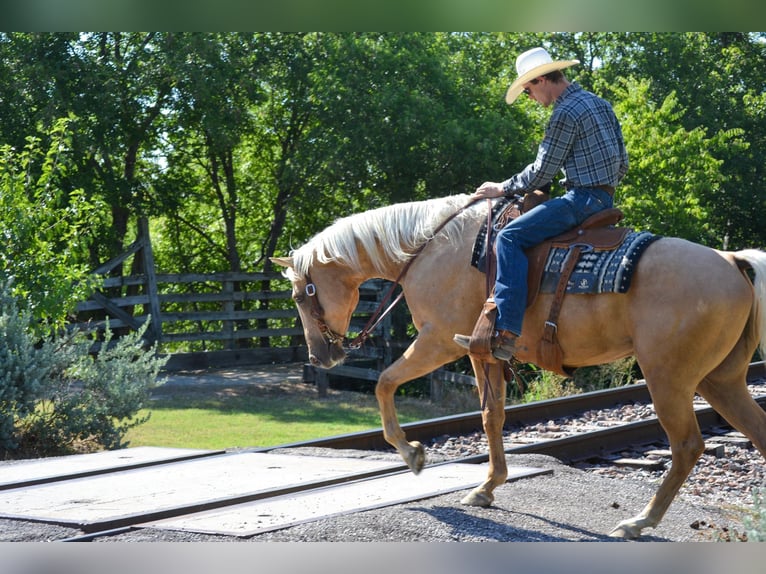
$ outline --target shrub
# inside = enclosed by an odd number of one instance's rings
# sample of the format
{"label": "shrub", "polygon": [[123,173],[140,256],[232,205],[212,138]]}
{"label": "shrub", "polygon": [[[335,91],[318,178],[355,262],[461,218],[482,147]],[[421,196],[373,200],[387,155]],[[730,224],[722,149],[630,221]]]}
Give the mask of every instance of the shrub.
{"label": "shrub", "polygon": [[147,326],[112,343],[108,328],[100,353],[94,357],[89,354],[92,341],[81,333],[53,334],[38,340],[30,327],[31,313],[19,306],[6,284],[0,293],[0,454],[3,458],[53,455],[103,449],[114,449],[126,446],[123,440],[128,430],[146,421],[148,417],[135,418],[138,411],[145,406],[151,389],[160,382],[156,379],[167,359],[156,356],[156,345],[147,350],[143,348],[142,338]]}
{"label": "shrub", "polygon": [[759,489],[753,491],[753,497],[754,509],[752,515],[746,516],[743,521],[748,542],[762,542],[766,541],[766,489]]}

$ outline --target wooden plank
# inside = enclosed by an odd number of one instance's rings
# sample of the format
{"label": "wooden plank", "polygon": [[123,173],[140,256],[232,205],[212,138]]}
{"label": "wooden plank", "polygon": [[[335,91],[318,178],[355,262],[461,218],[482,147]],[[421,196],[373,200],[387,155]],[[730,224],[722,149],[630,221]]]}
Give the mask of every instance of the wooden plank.
{"label": "wooden plank", "polygon": [[[268,275],[261,273],[227,273],[222,273],[207,274],[197,273],[175,274],[159,273],[156,275],[158,283],[177,283],[181,284],[198,283],[220,283],[224,280],[228,279],[248,283],[256,283],[264,281],[269,281],[290,284],[286,279],[278,275]],[[106,287],[117,287],[121,286],[145,284],[147,278],[142,274],[136,274],[127,276],[113,277],[108,277],[104,279],[103,284]],[[278,291],[287,293],[289,298],[290,290],[286,290]]]}
{"label": "wooden plank", "polygon": [[[264,337],[291,336],[302,336],[303,330],[297,326],[292,328],[267,329],[235,330],[231,336],[237,339],[248,339]],[[219,331],[207,331],[203,332],[189,332],[163,333],[163,341],[168,342],[191,341],[216,341],[225,340],[229,335]]]}
{"label": "wooden plank", "polygon": [[260,291],[238,291],[230,293],[217,292],[203,293],[178,293],[160,294],[159,299],[161,303],[185,303],[208,302],[234,301],[241,302],[249,301],[278,300],[285,300],[290,299],[291,295],[287,292],[273,294],[268,292]]}
{"label": "wooden plank", "polygon": [[[228,315],[234,315],[240,312],[235,310],[235,303],[230,299],[234,292],[234,283],[231,281],[224,281],[222,291],[230,296],[228,300],[223,303],[223,311]],[[234,330],[234,321],[230,320],[225,320],[222,326],[221,332],[225,335],[225,347],[228,349],[234,349],[235,340],[233,336]]]}
{"label": "wooden plank", "polygon": [[144,238],[139,237],[121,254],[111,259],[94,270],[92,273],[96,275],[104,275],[114,269],[132,255],[139,251],[144,245]]}
{"label": "wooden plank", "polygon": [[277,274],[271,274],[244,272],[219,272],[217,273],[157,273],[157,279],[158,283],[183,283],[212,282],[219,283],[226,281],[255,282],[280,280],[287,282],[287,279]]}
{"label": "wooden plank", "polygon": [[[70,328],[76,328],[85,332],[91,332],[99,330],[103,330],[106,328],[107,320],[101,320],[97,321],[94,320],[80,323],[70,323]],[[119,319],[113,318],[109,318],[108,322],[110,329],[114,330],[125,327],[135,328]],[[140,325],[148,318],[144,315],[133,316],[133,320]]]}
{"label": "wooden plank", "polygon": [[102,305],[105,310],[121,320],[125,324],[136,330],[140,329],[140,324],[134,317],[115,305],[104,295],[98,292],[91,293],[91,298]]}
{"label": "wooden plank", "polygon": [[289,346],[287,347],[260,347],[245,349],[209,351],[205,352],[175,353],[167,355],[168,361],[163,369],[168,372],[209,369],[213,368],[258,365],[273,363],[295,363],[305,361],[307,357],[306,348],[299,346]]}
{"label": "wooden plank", "polygon": [[340,365],[325,371],[330,375],[340,376],[371,381],[377,381],[380,375],[380,372],[374,369],[349,366],[345,365]]}
{"label": "wooden plank", "polygon": [[[109,298],[112,304],[118,307],[123,307],[139,305],[146,305],[149,301],[149,297],[144,294],[114,298]],[[97,310],[105,308],[100,302],[90,300],[76,304],[76,310],[79,312]]]}
{"label": "wooden plank", "polygon": [[170,323],[182,321],[238,321],[259,318],[257,315],[260,311],[244,311],[223,310],[219,311],[192,311],[166,312],[161,315],[164,322]]}
{"label": "wooden plank", "polygon": [[102,288],[114,288],[128,286],[143,285],[146,283],[146,279],[144,275],[130,275],[132,276],[109,277],[105,278],[102,283]]}

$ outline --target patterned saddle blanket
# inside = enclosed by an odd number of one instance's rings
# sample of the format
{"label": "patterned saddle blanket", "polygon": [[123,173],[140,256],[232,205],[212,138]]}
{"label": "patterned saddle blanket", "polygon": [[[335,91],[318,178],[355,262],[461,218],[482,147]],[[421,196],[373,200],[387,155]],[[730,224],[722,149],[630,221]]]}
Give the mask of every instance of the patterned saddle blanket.
{"label": "patterned saddle blanket", "polygon": [[[624,293],[628,291],[636,264],[645,249],[660,237],[649,232],[630,231],[620,245],[615,250],[583,250],[567,283],[566,293],[575,294]],[[540,293],[551,293],[555,292],[569,249],[565,247],[553,247],[549,253],[544,266],[540,286]]]}

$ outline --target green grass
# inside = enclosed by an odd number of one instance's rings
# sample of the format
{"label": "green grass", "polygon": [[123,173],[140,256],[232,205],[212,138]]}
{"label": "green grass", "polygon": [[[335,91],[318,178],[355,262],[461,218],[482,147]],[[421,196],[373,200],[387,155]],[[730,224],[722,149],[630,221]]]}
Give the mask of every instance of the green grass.
{"label": "green grass", "polygon": [[[309,385],[289,383],[252,386],[219,386],[189,389],[189,388],[164,386],[156,389],[150,407],[138,414],[152,413],[149,421],[129,431],[125,438],[131,447],[144,446],[158,446],[182,448],[218,449],[242,447],[271,446],[371,429],[380,428],[380,420],[374,395],[345,391],[330,390],[327,398],[320,399],[315,388]],[[435,405],[426,400],[397,397],[397,410],[402,423],[461,412],[448,401]],[[473,402],[472,409],[478,408],[478,404]]]}

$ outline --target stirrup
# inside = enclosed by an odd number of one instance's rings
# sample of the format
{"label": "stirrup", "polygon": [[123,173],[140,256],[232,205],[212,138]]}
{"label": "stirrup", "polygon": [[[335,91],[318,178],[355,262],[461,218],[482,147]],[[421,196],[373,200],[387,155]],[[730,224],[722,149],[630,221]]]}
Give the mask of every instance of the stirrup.
{"label": "stirrup", "polygon": [[496,331],[492,341],[492,354],[496,359],[504,361],[510,361],[515,353],[515,344],[517,336],[509,331],[502,331],[507,334],[501,334],[501,331]]}

